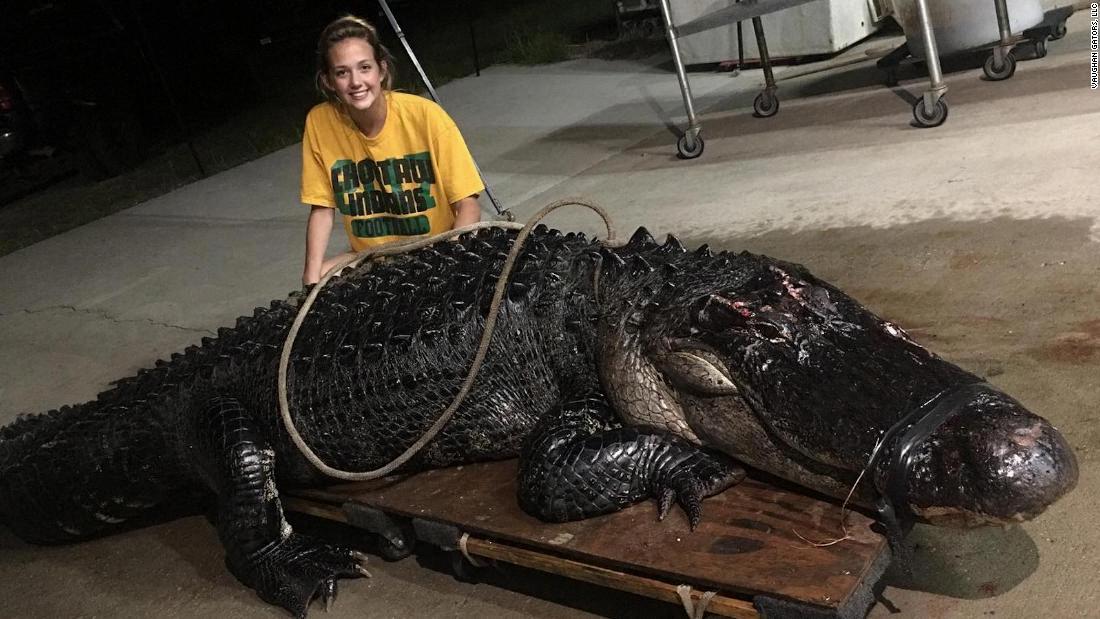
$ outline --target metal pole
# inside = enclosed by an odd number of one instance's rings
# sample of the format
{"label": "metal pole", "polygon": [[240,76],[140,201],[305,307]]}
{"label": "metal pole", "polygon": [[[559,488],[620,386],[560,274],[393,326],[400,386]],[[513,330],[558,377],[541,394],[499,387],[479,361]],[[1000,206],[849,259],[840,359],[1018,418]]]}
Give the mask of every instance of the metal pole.
{"label": "metal pole", "polygon": [[[388,20],[427,89],[432,100],[440,104],[439,98],[426,73],[420,64],[397,21],[385,0],[378,0]],[[486,194],[496,210],[498,215],[505,215],[506,211],[500,204],[491,190],[475,159],[474,166],[484,185]]]}
{"label": "metal pole", "polygon": [[700,129],[694,109],[692,96],[677,41],[678,37],[677,30],[673,23],[669,0],[660,0],[662,15],[665,25],[667,38],[670,46],[677,75],[688,119],[689,127],[685,134],[688,150],[694,149],[695,141]]}
{"label": "metal pole", "polygon": [[1000,41],[1002,45],[1011,45],[1011,29],[1007,6],[1005,0],[994,0],[994,2],[1000,37]]}
{"label": "metal pole", "polygon": [[994,4],[1000,39],[1000,44],[993,49],[994,69],[1001,70],[1005,64],[1005,57],[1011,44],[1012,35],[1007,6],[1005,0],[994,0]]}
{"label": "metal pole", "polygon": [[131,0],[129,7],[137,26],[139,35],[138,48],[139,52],[143,58],[152,68],[162,88],[168,99],[169,108],[177,126],[183,135],[184,140],[197,167],[201,177],[205,178],[207,173],[196,150],[176,99],[160,66],[155,60],[151,43],[143,21],[133,1]]}
{"label": "metal pole", "polygon": [[475,75],[479,77],[480,75],[480,65],[474,25],[474,18],[467,9],[467,16],[469,29],[470,33],[472,50],[475,67]]}
{"label": "metal pole", "polygon": [[766,42],[766,38],[762,26],[762,21],[760,17],[753,17],[752,22],[754,29],[754,33],[757,40],[761,63],[765,79],[766,88],[774,91],[776,87]]}
{"label": "metal pole", "polygon": [[738,75],[744,68],[745,58],[744,53],[743,30],[743,22],[739,20],[736,24],[736,30],[738,45]]}
{"label": "metal pole", "polygon": [[930,89],[924,93],[926,110],[933,110],[937,101],[946,93],[947,87],[943,82],[936,40],[931,24],[930,13],[928,9],[927,0],[915,0],[918,11],[925,52],[925,59],[930,79]]}

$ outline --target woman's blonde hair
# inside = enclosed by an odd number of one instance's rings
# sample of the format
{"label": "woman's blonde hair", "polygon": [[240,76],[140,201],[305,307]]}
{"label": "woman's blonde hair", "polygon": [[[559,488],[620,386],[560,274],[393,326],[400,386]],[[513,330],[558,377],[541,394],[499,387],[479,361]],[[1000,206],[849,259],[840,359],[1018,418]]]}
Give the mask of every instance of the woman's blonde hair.
{"label": "woman's blonde hair", "polygon": [[317,71],[315,77],[316,86],[321,94],[331,101],[338,102],[335,92],[327,86],[324,78],[331,69],[328,53],[335,44],[349,38],[360,38],[372,47],[375,57],[384,73],[381,85],[385,91],[392,90],[395,72],[392,56],[389,51],[381,42],[375,27],[366,20],[353,15],[347,14],[329,23],[323,30],[319,38],[317,48]]}

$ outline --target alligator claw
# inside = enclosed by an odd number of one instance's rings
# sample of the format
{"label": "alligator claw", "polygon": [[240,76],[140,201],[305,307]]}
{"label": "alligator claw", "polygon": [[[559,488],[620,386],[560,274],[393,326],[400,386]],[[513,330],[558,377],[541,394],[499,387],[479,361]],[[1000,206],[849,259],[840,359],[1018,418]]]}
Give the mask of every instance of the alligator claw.
{"label": "alligator claw", "polygon": [[663,520],[667,514],[674,499],[683,510],[688,518],[691,530],[695,530],[701,519],[701,503],[704,495],[702,485],[689,475],[674,475],[668,481],[666,486],[659,490],[658,497],[658,520]]}
{"label": "alligator claw", "polygon": [[676,493],[672,488],[667,487],[660,491],[658,499],[658,520],[663,521],[669,510],[675,497]]}
{"label": "alligator claw", "polygon": [[296,533],[292,534],[272,547],[239,563],[227,562],[235,575],[243,582],[251,586],[264,601],[281,606],[300,619],[306,617],[310,603],[318,597],[327,610],[337,597],[337,582],[339,578],[364,576],[370,576],[361,566],[351,550],[328,544]]}
{"label": "alligator claw", "polygon": [[324,581],[321,586],[321,596],[323,600],[326,613],[330,611],[333,603],[335,602],[338,592],[336,582],[334,578],[331,578]]}
{"label": "alligator claw", "polygon": [[678,497],[678,502],[687,515],[689,520],[690,528],[693,532],[697,528],[701,520],[701,511],[702,497],[700,492],[693,492],[686,494],[680,494]]}
{"label": "alligator claw", "polygon": [[713,456],[704,452],[700,452],[692,457],[679,463],[669,470],[657,489],[656,496],[658,503],[658,519],[663,520],[669,510],[674,499],[687,516],[691,530],[695,530],[701,521],[702,500],[706,497],[714,495],[740,482],[745,476],[745,470],[723,456]]}

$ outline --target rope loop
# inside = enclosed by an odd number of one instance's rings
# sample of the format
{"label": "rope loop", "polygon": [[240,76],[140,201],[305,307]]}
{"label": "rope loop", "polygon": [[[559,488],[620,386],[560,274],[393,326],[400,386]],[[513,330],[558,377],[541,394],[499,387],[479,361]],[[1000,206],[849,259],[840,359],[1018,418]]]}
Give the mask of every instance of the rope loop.
{"label": "rope loop", "polygon": [[[279,412],[285,429],[300,453],[318,470],[329,477],[350,481],[366,481],[386,476],[404,464],[436,437],[457,410],[470,391],[486,355],[495,328],[508,278],[527,238],[538,223],[551,212],[570,205],[583,206],[595,212],[602,218],[608,235],[603,244],[608,247],[620,246],[609,216],[601,206],[576,198],[568,198],[548,204],[522,225],[510,222],[480,222],[425,238],[371,248],[344,260],[332,267],[311,290],[301,305],[284,343],[278,366],[277,383]],[[404,254],[473,231],[492,227],[519,230],[499,276],[491,302],[483,334],[467,375],[457,395],[421,438],[388,464],[370,471],[350,472],[334,468],[324,463],[306,443],[294,424],[289,408],[287,372],[292,349],[299,330],[321,289],[338,273],[348,267],[354,268],[367,259]]]}

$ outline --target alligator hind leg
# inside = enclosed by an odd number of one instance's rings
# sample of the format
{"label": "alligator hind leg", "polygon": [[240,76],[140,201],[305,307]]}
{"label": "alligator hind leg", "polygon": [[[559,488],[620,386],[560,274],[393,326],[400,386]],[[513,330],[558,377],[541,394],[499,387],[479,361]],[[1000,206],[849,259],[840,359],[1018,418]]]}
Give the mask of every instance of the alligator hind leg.
{"label": "alligator hind leg", "polygon": [[237,400],[230,398],[213,398],[193,418],[194,460],[217,496],[217,532],[226,552],[226,564],[237,578],[254,589],[264,601],[282,606],[298,617],[304,617],[311,601],[319,595],[327,605],[336,597],[336,579],[366,574],[359,561],[366,558],[355,552],[295,533],[285,519],[275,484],[274,451]]}
{"label": "alligator hind leg", "polygon": [[520,504],[526,511],[544,520],[555,522],[575,520],[616,511],[649,497],[658,499],[658,517],[663,520],[674,499],[685,510],[693,530],[701,519],[701,500],[740,482],[746,473],[724,455],[706,451],[680,438],[663,433],[616,426],[615,416],[601,394],[564,403],[559,413],[546,418],[535,430],[521,457],[519,488]]}

